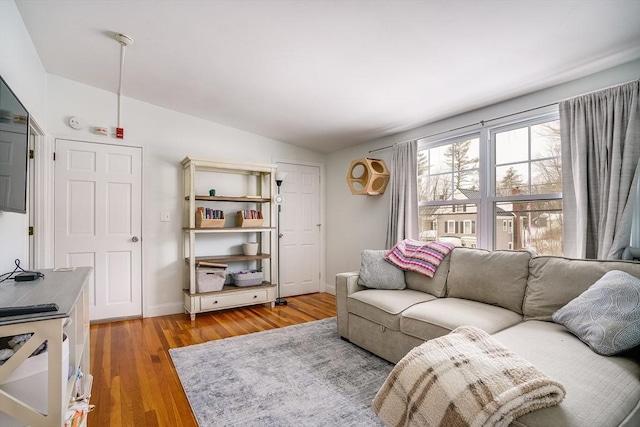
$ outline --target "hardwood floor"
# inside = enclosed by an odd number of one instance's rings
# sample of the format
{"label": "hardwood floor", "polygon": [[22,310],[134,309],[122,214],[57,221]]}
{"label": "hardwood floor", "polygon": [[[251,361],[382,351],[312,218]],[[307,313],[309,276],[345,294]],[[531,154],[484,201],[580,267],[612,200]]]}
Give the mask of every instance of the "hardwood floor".
{"label": "hardwood floor", "polygon": [[89,415],[88,422],[91,427],[116,426],[197,426],[168,352],[170,348],[179,347],[332,317],[336,315],[335,297],[329,294],[320,293],[287,298],[288,305],[269,309],[262,306],[256,306],[199,314],[192,323],[188,315],[184,314],[97,324],[91,325],[91,371],[94,377],[91,401],[96,407]]}

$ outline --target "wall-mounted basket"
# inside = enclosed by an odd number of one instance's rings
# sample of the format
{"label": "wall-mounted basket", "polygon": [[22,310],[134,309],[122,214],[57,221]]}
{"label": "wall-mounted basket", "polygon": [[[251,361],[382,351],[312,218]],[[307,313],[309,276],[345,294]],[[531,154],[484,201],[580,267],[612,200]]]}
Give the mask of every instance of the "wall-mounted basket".
{"label": "wall-mounted basket", "polygon": [[346,180],[353,195],[380,195],[384,193],[389,180],[389,172],[383,160],[367,158],[353,160],[350,164]]}

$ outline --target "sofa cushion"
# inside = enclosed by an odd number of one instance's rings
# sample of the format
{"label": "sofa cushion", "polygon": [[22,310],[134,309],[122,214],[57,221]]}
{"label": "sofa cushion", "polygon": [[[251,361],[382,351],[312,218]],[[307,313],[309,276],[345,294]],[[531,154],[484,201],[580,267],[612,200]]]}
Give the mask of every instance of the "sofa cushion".
{"label": "sofa cushion", "polygon": [[350,295],[347,299],[347,310],[349,312],[396,331],[400,331],[400,313],[412,306],[419,303],[436,299],[434,296],[423,292],[408,289],[402,290],[386,290],[368,289]]}
{"label": "sofa cushion", "polygon": [[551,321],[553,313],[584,292],[607,272],[611,270],[619,270],[630,274],[635,277],[640,278],[640,263],[627,261],[579,260],[559,257],[545,256],[531,258],[529,269],[530,273],[524,298],[523,311],[525,320],[540,320]]}
{"label": "sofa cushion", "polygon": [[470,325],[475,326],[491,334],[516,324],[522,321],[522,316],[507,309],[465,299],[451,298],[443,298],[428,302],[414,305],[403,312],[400,321],[400,330],[404,333],[424,340],[428,340],[445,335],[460,326]]}
{"label": "sofa cushion", "polygon": [[358,283],[359,284],[368,288],[381,289],[404,289],[406,286],[404,276],[404,272],[384,259],[385,250],[363,250],[361,254],[361,268]]}
{"label": "sofa cushion", "polygon": [[531,254],[525,251],[489,251],[480,249],[456,248],[451,253],[449,272],[447,279],[447,296],[472,300],[502,307],[522,315],[522,304],[529,273],[529,262]]}
{"label": "sofa cushion", "polygon": [[[605,427],[619,426],[634,410],[640,400],[640,366],[638,357],[604,357],[597,354],[562,326],[551,322],[527,321],[496,333],[493,337],[515,353],[526,359],[549,376],[563,384],[567,391],[565,400],[557,406],[541,409],[520,417],[514,422],[514,426],[542,427],[553,426],[572,426],[576,427],[591,426]],[[635,422],[627,420],[629,427]]]}
{"label": "sofa cushion", "polygon": [[416,272],[408,271],[405,272],[405,280],[407,288],[429,293],[437,297],[444,297],[446,292],[446,282],[450,264],[450,254],[447,254],[443,259],[432,278],[420,274]]}
{"label": "sofa cushion", "polygon": [[632,348],[640,344],[640,280],[626,273],[617,270],[613,270],[608,272],[586,291],[553,314],[552,318],[556,322],[562,324],[597,353],[606,356],[610,356]]}

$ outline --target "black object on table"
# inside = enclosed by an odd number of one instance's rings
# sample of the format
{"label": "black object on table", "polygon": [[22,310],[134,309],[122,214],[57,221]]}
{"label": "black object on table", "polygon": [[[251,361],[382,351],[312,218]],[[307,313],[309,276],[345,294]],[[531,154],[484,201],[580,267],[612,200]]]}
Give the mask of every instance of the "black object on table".
{"label": "black object on table", "polygon": [[54,303],[48,303],[44,304],[40,304],[23,306],[0,307],[0,317],[14,316],[28,314],[29,314],[58,311],[58,305]]}

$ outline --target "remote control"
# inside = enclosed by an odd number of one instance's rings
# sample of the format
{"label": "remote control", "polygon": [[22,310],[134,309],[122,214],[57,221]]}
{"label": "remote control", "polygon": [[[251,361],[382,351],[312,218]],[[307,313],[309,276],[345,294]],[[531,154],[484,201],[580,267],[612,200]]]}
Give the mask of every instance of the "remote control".
{"label": "remote control", "polygon": [[28,314],[29,314],[58,311],[58,306],[54,303],[47,303],[45,304],[41,304],[25,306],[0,307],[0,317],[14,316]]}

